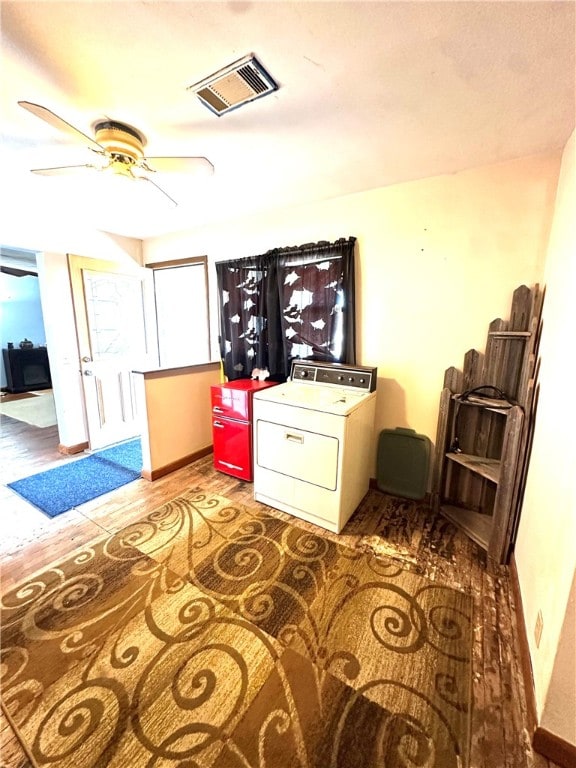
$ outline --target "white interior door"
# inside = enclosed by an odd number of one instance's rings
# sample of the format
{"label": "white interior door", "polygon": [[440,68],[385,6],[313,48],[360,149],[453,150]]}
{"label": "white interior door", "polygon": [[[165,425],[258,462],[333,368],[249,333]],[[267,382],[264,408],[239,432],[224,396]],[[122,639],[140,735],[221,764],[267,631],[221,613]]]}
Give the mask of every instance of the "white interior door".
{"label": "white interior door", "polygon": [[69,263],[80,359],[79,368],[81,374],[90,448],[96,449],[140,435],[141,424],[134,392],[132,371],[157,366],[157,348],[155,331],[153,289],[150,271],[140,267],[69,255]]}

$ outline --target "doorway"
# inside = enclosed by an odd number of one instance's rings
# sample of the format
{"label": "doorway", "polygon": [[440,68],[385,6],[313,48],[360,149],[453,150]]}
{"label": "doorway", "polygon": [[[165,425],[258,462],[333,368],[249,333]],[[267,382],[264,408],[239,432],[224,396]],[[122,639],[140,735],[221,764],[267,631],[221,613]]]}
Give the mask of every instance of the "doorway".
{"label": "doorway", "polygon": [[[110,374],[111,363],[118,352],[130,353],[125,370],[149,370],[162,366],[177,367],[208,362],[210,357],[209,332],[207,257],[192,257],[140,267],[135,263],[122,264],[90,258],[43,253],[37,264],[33,253],[35,278],[39,282],[42,302],[37,304],[49,322],[53,387],[61,422],[54,445],[65,453],[74,454],[87,448],[98,448],[130,438],[138,431],[117,431],[107,427],[116,420],[124,427],[132,420],[134,395],[127,375]],[[90,436],[91,443],[81,442],[87,434],[83,388],[88,388],[96,417],[96,432],[103,432],[102,438]],[[106,326],[111,316],[116,324],[117,313],[125,321],[127,341]],[[156,301],[154,277],[159,275],[163,284],[159,288],[164,300]],[[164,329],[163,358],[159,361],[158,328]],[[70,287],[73,281],[76,285],[78,313],[76,318]],[[179,276],[179,300],[175,301],[172,274]],[[85,339],[80,356],[76,324]],[[181,287],[183,274],[188,275],[183,297]],[[110,392],[116,393],[116,402],[106,402]],[[74,276],[71,280],[70,261],[74,261]],[[85,299],[86,293],[90,298],[88,308]],[[193,274],[193,286],[188,285]],[[195,311],[190,313],[191,301]]]}
{"label": "doorway", "polygon": [[0,261],[0,288],[1,346],[3,351],[1,362],[1,389],[13,393],[49,387],[49,365],[46,344],[46,334],[40,294],[40,289],[36,256],[34,252],[2,247]]}
{"label": "doorway", "polygon": [[[0,265],[1,367],[1,402],[4,415],[10,416],[28,426],[28,432],[55,425],[56,421],[43,311],[40,293],[40,285],[36,252],[2,246],[0,253]],[[27,403],[15,402],[27,399]],[[55,438],[54,447],[58,444]]]}

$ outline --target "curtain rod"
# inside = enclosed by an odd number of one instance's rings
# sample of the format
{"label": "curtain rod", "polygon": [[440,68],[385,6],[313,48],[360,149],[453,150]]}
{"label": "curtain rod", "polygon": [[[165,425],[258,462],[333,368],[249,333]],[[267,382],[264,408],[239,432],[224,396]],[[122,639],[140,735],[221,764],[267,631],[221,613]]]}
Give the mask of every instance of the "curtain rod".
{"label": "curtain rod", "polygon": [[330,250],[335,247],[347,244],[354,244],[356,240],[355,236],[347,238],[341,238],[331,243],[327,241],[320,241],[316,243],[308,243],[297,246],[290,246],[279,248],[269,250],[266,254],[276,253],[285,254],[294,251]]}
{"label": "curtain rod", "polygon": [[254,268],[265,266],[257,263],[258,259],[266,261],[277,255],[289,255],[292,253],[304,256],[313,251],[323,251],[332,249],[336,247],[348,244],[353,245],[356,241],[356,237],[351,236],[347,238],[341,238],[331,243],[327,241],[320,241],[316,243],[309,243],[298,246],[290,246],[271,249],[263,254],[244,257],[221,261],[217,261],[216,264],[227,265],[238,264],[238,266],[246,267],[252,259],[254,262]]}

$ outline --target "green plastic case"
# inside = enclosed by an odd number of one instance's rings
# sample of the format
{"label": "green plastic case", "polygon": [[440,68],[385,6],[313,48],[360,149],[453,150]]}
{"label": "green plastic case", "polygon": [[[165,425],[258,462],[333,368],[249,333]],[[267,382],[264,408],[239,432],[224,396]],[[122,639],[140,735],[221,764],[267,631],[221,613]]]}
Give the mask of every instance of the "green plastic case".
{"label": "green plastic case", "polygon": [[428,437],[417,433],[412,429],[398,427],[394,429],[385,429],[380,432],[378,443],[377,460],[377,488],[389,494],[416,500],[420,500],[426,495],[430,460],[431,443]]}

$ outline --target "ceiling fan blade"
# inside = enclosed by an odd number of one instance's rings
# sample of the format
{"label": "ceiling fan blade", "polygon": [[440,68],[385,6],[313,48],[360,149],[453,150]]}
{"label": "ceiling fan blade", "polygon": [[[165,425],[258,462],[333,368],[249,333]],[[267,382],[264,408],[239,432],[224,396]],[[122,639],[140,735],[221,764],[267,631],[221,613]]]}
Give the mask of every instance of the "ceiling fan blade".
{"label": "ceiling fan blade", "polygon": [[198,172],[211,175],[214,171],[214,167],[210,161],[204,157],[145,157],[143,160],[148,170],[153,171],[171,173],[183,173]]}
{"label": "ceiling fan blade", "polygon": [[164,195],[172,205],[174,207],[178,207],[178,203],[166,192],[157,184],[149,178],[145,176],[134,176],[134,178],[140,181],[144,181],[150,183]]}
{"label": "ceiling fan blade", "polygon": [[49,124],[53,127],[70,135],[76,140],[88,145],[90,148],[100,152],[104,152],[104,147],[102,146],[92,138],[70,124],[45,107],[26,101],[18,101],[19,105],[36,116]]}
{"label": "ceiling fan blade", "polygon": [[86,164],[82,165],[66,166],[37,169],[32,169],[31,172],[40,175],[62,175],[67,174],[72,175],[87,169],[102,170],[102,168],[98,166],[90,164]]}

